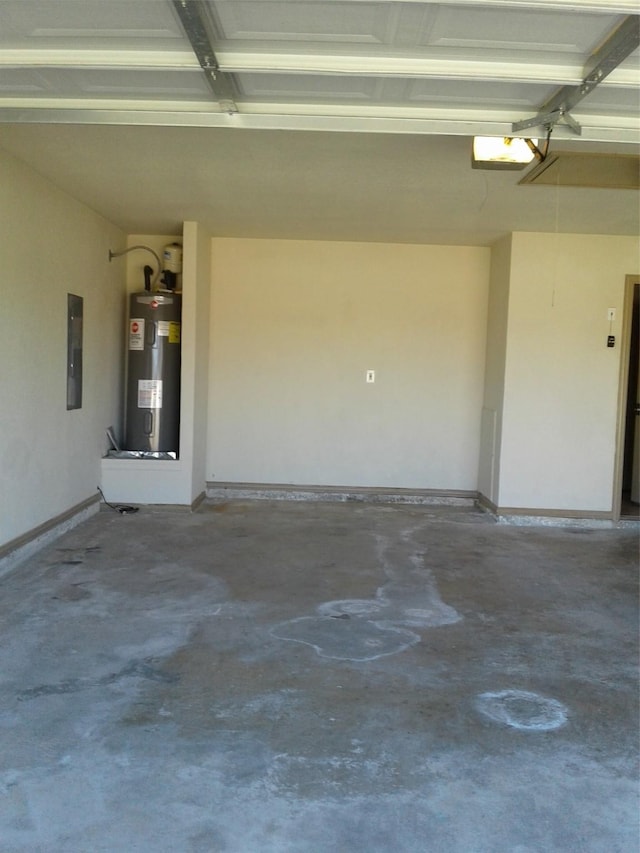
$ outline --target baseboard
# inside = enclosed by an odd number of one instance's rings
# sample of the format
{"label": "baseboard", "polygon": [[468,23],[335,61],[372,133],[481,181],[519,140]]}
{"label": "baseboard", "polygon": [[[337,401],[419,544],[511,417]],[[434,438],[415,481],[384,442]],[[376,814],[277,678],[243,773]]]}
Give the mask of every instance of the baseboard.
{"label": "baseboard", "polygon": [[579,510],[551,509],[527,508],[498,507],[497,512],[501,515],[515,517],[523,516],[532,517],[560,518],[606,520],[612,520],[613,516],[612,512],[601,511]]}
{"label": "baseboard", "polygon": [[272,484],[257,483],[207,482],[206,497],[212,500],[263,500],[386,503],[451,506],[474,506],[478,497],[476,491],[450,490],[433,490],[427,489],[417,490],[400,488],[352,487],[320,485]]}
{"label": "baseboard", "polygon": [[479,507],[488,511],[494,515],[498,515],[498,507],[491,500],[481,493],[478,493],[477,499],[477,503]]}
{"label": "baseboard", "polygon": [[498,523],[519,526],[533,526],[537,525],[554,526],[597,527],[609,528],[620,524],[614,521],[613,511],[574,510],[539,508],[528,508],[499,506],[490,501],[484,494],[478,494],[478,505],[494,515]]}
{"label": "baseboard", "polygon": [[6,574],[19,564],[50,543],[98,512],[100,508],[100,495],[96,494],[20,536],[6,543],[0,547],[0,576]]}
{"label": "baseboard", "polygon": [[206,491],[202,491],[192,502],[190,508],[191,512],[195,512],[199,507],[205,500],[207,496]]}

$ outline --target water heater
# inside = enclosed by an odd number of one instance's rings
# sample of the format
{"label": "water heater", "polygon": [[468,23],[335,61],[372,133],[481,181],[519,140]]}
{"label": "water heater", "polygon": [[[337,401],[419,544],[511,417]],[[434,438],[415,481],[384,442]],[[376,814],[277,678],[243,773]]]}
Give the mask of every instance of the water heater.
{"label": "water heater", "polygon": [[181,295],[173,293],[144,292],[130,295],[129,316],[125,440],[125,450],[156,452],[179,452],[181,337]]}

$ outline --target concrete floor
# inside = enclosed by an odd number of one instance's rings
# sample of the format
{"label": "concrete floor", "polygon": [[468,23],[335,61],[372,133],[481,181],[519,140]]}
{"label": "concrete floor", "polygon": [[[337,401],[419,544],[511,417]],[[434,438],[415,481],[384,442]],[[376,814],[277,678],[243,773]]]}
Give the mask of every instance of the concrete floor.
{"label": "concrete floor", "polygon": [[204,506],[196,513],[143,509],[134,516],[103,511],[0,580],[0,851],[12,852],[289,853],[549,853],[553,851],[638,852],[638,625],[637,621],[638,531],[508,527],[473,509],[259,501]]}

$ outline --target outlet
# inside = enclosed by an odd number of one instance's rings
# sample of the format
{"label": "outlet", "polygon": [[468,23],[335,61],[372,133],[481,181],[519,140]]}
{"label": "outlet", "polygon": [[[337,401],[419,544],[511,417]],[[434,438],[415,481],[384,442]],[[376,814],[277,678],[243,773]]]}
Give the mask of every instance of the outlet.
{"label": "outlet", "polygon": [[375,371],[373,370],[367,370],[366,375],[366,382],[369,383],[374,383],[375,381]]}
{"label": "outlet", "polygon": [[607,318],[609,322],[614,321],[616,316],[616,309],[614,308],[609,308],[607,314]]}

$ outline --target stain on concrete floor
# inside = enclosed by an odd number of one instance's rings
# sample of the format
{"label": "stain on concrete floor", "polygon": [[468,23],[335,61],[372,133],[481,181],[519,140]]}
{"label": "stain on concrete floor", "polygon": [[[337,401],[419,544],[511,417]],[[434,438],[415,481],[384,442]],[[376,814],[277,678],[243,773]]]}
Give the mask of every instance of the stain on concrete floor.
{"label": "stain on concrete floor", "polygon": [[204,506],[196,514],[142,509],[135,517],[100,513],[0,581],[0,844],[1,853],[104,851],[275,853],[431,853],[547,853],[551,851],[637,853],[638,824],[637,745],[637,530],[594,530],[586,537],[558,528],[508,528],[473,510],[414,506],[240,501]]}
{"label": "stain on concrete floor", "polygon": [[[381,535],[376,536],[377,556],[386,581],[376,592],[375,597],[368,599],[348,599],[325,602],[316,607],[317,616],[302,616],[281,624],[272,629],[273,636],[290,641],[303,643],[312,647],[320,656],[339,660],[368,661],[402,652],[420,641],[420,636],[406,628],[432,628],[456,622],[461,618],[455,610],[441,601],[433,575],[425,564],[425,554],[415,550],[412,527],[399,533],[401,548]],[[342,620],[341,624],[331,620]],[[389,555],[393,550],[393,560]]]}

